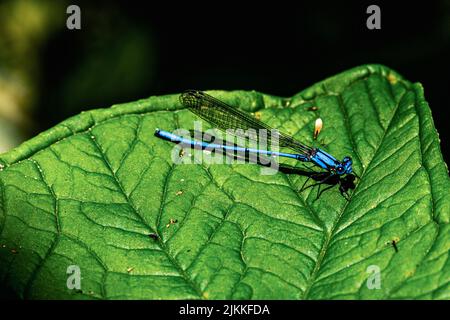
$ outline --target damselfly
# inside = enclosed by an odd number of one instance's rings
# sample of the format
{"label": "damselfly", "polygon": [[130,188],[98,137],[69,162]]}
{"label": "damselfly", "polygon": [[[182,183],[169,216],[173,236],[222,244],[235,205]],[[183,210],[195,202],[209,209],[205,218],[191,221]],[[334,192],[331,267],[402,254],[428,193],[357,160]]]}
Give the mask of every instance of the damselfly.
{"label": "damselfly", "polygon": [[[199,147],[203,149],[222,149],[226,151],[234,151],[260,155],[284,157],[294,159],[306,163],[311,163],[315,166],[325,170],[326,175],[318,184],[324,183],[333,177],[335,178],[345,175],[353,175],[358,176],[353,172],[352,165],[352,160],[350,156],[345,156],[341,162],[320,148],[310,147],[300,142],[289,135],[283,133],[256,119],[247,113],[231,106],[222,101],[211,96],[203,92],[194,90],[189,90],[180,95],[180,100],[182,104],[195,114],[219,129],[225,131],[229,129],[234,129],[237,135],[245,134],[245,130],[266,130],[265,138],[268,146],[272,140],[277,141],[279,147],[289,148],[297,153],[288,153],[270,150],[258,149],[226,144],[220,144],[203,141],[199,141],[179,136],[167,131],[156,129],[155,136],[175,143],[179,143],[193,147]],[[250,138],[247,134],[243,138]]]}

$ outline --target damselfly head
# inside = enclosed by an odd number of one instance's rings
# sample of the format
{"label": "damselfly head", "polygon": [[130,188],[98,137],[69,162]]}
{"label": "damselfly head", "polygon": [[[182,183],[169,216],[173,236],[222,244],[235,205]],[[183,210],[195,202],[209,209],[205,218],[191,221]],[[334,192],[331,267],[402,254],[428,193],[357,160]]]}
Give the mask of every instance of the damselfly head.
{"label": "damselfly head", "polygon": [[338,162],[338,165],[335,166],[334,171],[336,173],[339,175],[349,174],[352,173],[352,161],[351,157],[347,156],[343,158],[342,162]]}
{"label": "damselfly head", "polygon": [[344,166],[341,164],[340,164],[336,167],[335,171],[336,169],[337,174],[341,175],[345,173],[344,170]]}
{"label": "damselfly head", "polygon": [[342,173],[348,174],[352,173],[352,161],[351,157],[347,156],[343,158],[342,163],[343,168],[344,172]]}
{"label": "damselfly head", "polygon": [[345,156],[343,159],[342,163],[349,163],[347,162],[352,163],[352,160],[350,156]]}

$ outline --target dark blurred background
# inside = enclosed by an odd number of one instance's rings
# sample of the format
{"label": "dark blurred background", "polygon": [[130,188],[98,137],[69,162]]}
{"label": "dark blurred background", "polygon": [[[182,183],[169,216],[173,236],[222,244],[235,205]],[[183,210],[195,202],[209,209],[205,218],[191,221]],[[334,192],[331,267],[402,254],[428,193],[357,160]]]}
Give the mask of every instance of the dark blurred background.
{"label": "dark blurred background", "polygon": [[[254,90],[281,96],[290,96],[318,81],[347,69],[366,63],[381,63],[394,69],[411,81],[422,83],[441,138],[441,146],[447,154],[449,90],[450,76],[450,1],[431,1],[419,5],[405,1],[393,3],[376,1],[355,3],[304,1],[292,5],[287,2],[249,3],[226,1],[201,4],[179,4],[175,2],[148,3],[133,1],[2,0],[0,4],[0,153],[41,131],[81,111],[157,95],[179,92],[188,88],[231,90],[235,89]],[[78,4],[81,9],[82,30],[68,30],[66,26],[66,9],[69,4]],[[375,3],[381,7],[381,30],[366,29],[367,6]]]}

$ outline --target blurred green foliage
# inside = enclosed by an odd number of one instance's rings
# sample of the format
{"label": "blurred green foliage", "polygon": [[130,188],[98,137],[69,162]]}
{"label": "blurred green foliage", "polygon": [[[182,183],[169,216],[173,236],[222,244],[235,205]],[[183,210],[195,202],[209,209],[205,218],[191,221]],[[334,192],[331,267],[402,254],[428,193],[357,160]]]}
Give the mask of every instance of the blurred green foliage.
{"label": "blurred green foliage", "polygon": [[155,60],[151,31],[142,29],[127,17],[122,15],[118,5],[111,3],[100,5],[88,2],[81,5],[82,30],[67,30],[66,25],[68,1],[38,0],[7,0],[0,5],[0,153],[7,151],[29,137],[70,116],[92,107],[107,106],[118,102],[134,99],[140,95],[145,94],[148,84],[153,81]]}
{"label": "blurred green foliage", "polygon": [[30,120],[30,112],[34,108],[39,94],[38,85],[40,74],[40,55],[43,45],[58,26],[64,21],[64,17],[57,14],[62,8],[64,1],[59,2],[48,0],[37,1],[15,0],[10,0],[0,3],[0,153],[9,149],[25,139],[32,124]]}

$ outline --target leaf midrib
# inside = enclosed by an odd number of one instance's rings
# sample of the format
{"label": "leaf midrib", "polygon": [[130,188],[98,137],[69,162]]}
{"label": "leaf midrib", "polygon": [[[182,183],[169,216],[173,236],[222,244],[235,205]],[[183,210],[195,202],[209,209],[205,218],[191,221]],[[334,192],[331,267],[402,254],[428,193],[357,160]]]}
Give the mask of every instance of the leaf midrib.
{"label": "leaf midrib", "polygon": [[[360,185],[358,182],[350,198],[346,203],[338,215],[329,232],[323,245],[315,266],[312,273],[311,272],[310,280],[307,284],[306,288],[303,295],[303,299],[307,299],[310,291],[313,286],[319,272],[322,263],[327,253],[329,245],[334,235],[335,230],[338,225],[341,218],[345,212],[352,199],[357,192]],[[371,166],[373,160],[379,152],[379,149],[383,142],[386,136],[386,133],[390,130],[392,122],[399,108],[401,102],[409,89],[408,87],[405,92],[400,97],[389,121],[389,123],[380,140],[366,168],[363,167],[363,173],[360,175],[361,181]],[[341,105],[342,98],[341,97],[341,93],[329,92],[324,85],[323,90],[331,95],[335,95],[339,97],[339,104]],[[353,138],[348,129],[347,134],[352,142],[353,144]],[[343,113],[346,123],[348,122],[347,114]],[[366,78],[362,78],[361,80],[366,81]],[[345,105],[342,105],[342,108],[345,109]],[[362,162],[360,161],[360,162],[362,166]],[[395,104],[395,97],[394,102]]]}

